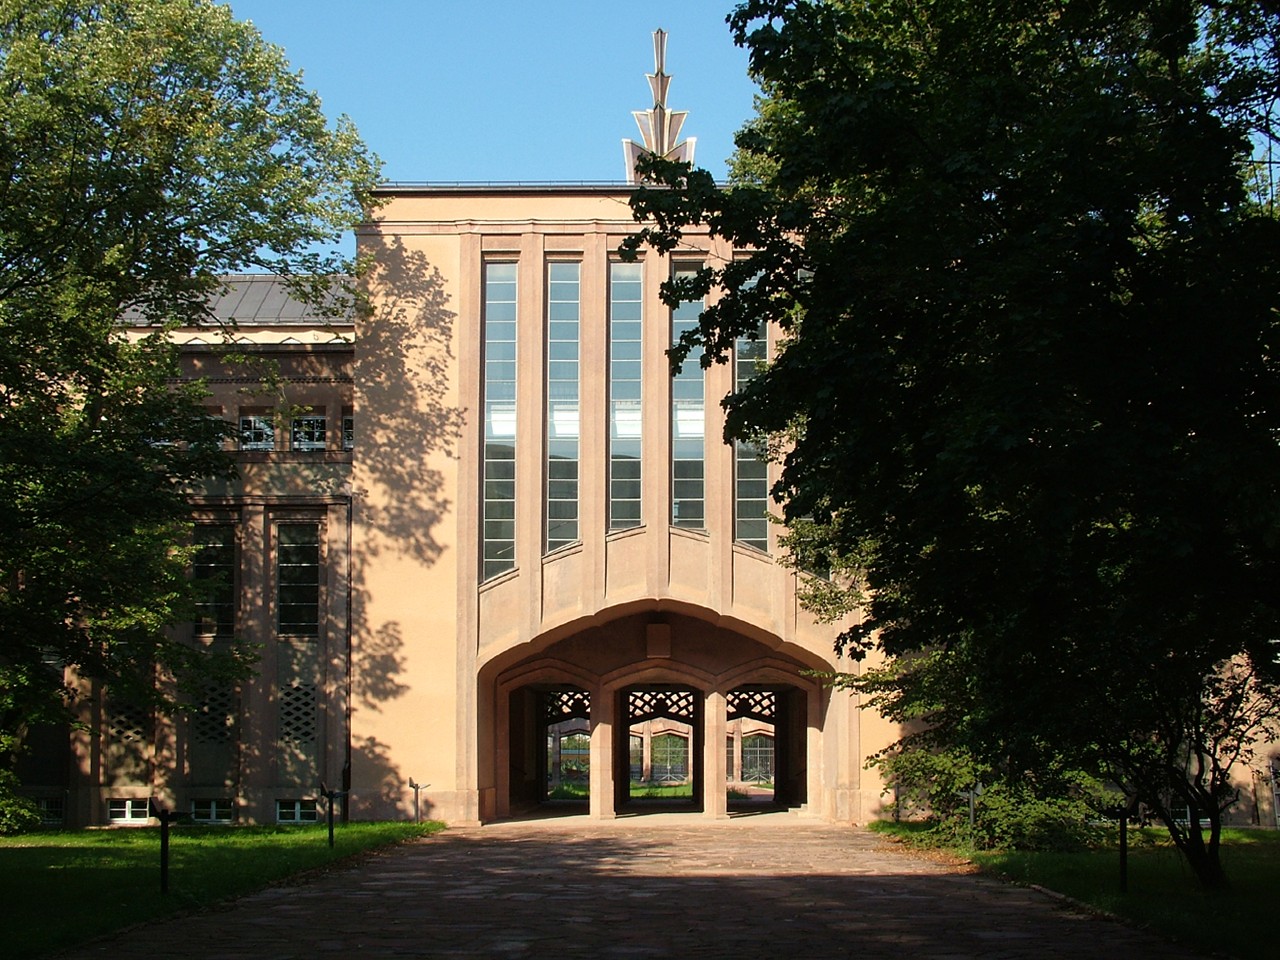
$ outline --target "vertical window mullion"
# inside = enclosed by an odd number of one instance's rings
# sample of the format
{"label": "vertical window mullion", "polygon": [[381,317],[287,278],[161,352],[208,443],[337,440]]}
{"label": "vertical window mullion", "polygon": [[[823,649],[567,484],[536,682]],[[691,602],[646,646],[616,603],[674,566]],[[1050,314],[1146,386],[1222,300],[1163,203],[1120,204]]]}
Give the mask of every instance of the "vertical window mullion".
{"label": "vertical window mullion", "polygon": [[[735,540],[763,551],[768,551],[768,484],[767,465],[758,447],[751,443],[735,440],[735,495],[734,508]],[[735,390],[740,392],[759,371],[767,360],[767,328],[762,324],[757,330],[754,338],[747,336],[739,337],[735,343]]]}
{"label": "vertical window mullion", "polygon": [[[705,528],[705,377],[698,357],[692,354],[683,361],[678,372],[673,376],[671,398],[671,525],[699,529]],[[697,327],[702,308],[702,301],[686,301],[671,311],[671,343],[676,343],[684,332]],[[678,266],[674,274],[677,278],[693,274],[696,268]]]}
{"label": "vertical window mullion", "polygon": [[319,527],[318,523],[286,522],[277,525],[276,549],[276,614],[278,634],[284,636],[319,636],[320,576],[320,552]]}
{"label": "vertical window mullion", "polygon": [[193,538],[195,550],[192,562],[192,577],[199,585],[196,606],[195,632],[197,636],[228,637],[235,631],[235,583],[236,567],[235,544],[235,527],[230,524],[202,524],[196,526]]}
{"label": "vertical window mullion", "polygon": [[580,263],[555,262],[548,265],[546,404],[545,546],[548,553],[579,540],[580,372]]}
{"label": "vertical window mullion", "polygon": [[483,328],[484,372],[483,387],[484,425],[482,521],[482,579],[486,580],[515,567],[516,419],[516,388],[517,264],[513,262],[491,262],[484,265],[484,309]]}
{"label": "vertical window mullion", "polygon": [[642,522],[643,437],[642,424],[642,265],[637,263],[610,263],[609,370],[609,530],[616,530],[639,526]]}

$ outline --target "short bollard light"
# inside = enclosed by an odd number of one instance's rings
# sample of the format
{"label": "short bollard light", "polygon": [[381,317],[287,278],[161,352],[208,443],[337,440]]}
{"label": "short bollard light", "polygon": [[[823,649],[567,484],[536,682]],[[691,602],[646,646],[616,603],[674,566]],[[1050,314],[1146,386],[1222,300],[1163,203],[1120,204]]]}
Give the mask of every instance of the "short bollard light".
{"label": "short bollard light", "polygon": [[320,794],[326,798],[328,831],[328,844],[331,850],[334,846],[335,799],[339,797],[345,797],[349,794],[349,790],[330,790],[323,781],[320,785]]}
{"label": "short bollard light", "polygon": [[419,794],[420,790],[430,786],[430,784],[418,784],[410,776],[409,783],[409,787],[414,791],[414,823],[420,823],[420,817]]}

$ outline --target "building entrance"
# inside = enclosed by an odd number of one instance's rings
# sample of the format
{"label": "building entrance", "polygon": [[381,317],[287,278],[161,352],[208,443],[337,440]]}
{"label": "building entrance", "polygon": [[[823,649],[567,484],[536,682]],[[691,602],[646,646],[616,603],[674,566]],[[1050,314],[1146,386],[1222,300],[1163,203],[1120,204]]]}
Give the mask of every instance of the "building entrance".
{"label": "building entrance", "polygon": [[590,788],[590,694],[581,689],[545,691],[542,695],[542,713],[545,724],[545,749],[539,771],[539,779],[543,784],[542,800],[571,801],[588,801]]}
{"label": "building entrance", "polygon": [[614,777],[616,809],[635,808],[652,804],[701,810],[703,774],[702,754],[704,730],[701,721],[703,696],[701,691],[675,686],[626,687],[619,695],[619,716],[625,719],[617,727],[626,737],[625,749],[615,751],[618,764]]}
{"label": "building entrance", "polygon": [[777,796],[776,775],[778,770],[777,725],[778,692],[767,688],[742,687],[731,691],[727,697],[726,775],[729,807],[739,807],[774,803]]}
{"label": "building entrance", "polygon": [[[546,803],[577,809],[591,801],[593,781],[603,792],[601,810],[632,814],[654,811],[737,811],[769,805],[799,806],[807,800],[806,691],[787,685],[743,685],[718,696],[686,684],[647,684],[624,687],[602,702],[611,705],[616,723],[607,721],[599,699],[583,688],[545,685],[520,687],[509,694],[507,809],[511,813]],[[612,729],[612,737],[603,740],[592,732],[602,721]],[[707,703],[723,703],[723,715],[708,714]],[[719,743],[719,757],[709,750],[709,743]]]}
{"label": "building entrance", "polygon": [[658,811],[699,813],[713,819],[767,804],[798,806],[808,802],[814,772],[808,758],[821,755],[823,691],[802,672],[809,665],[785,658],[759,642],[725,630],[715,631],[693,618],[670,617],[671,623],[657,624],[638,616],[609,621],[606,627],[572,633],[526,658],[493,669],[492,734],[480,727],[479,757],[494,757],[488,799],[482,794],[482,818],[519,815],[541,805],[545,815],[560,807],[567,814],[585,812],[600,819]]}

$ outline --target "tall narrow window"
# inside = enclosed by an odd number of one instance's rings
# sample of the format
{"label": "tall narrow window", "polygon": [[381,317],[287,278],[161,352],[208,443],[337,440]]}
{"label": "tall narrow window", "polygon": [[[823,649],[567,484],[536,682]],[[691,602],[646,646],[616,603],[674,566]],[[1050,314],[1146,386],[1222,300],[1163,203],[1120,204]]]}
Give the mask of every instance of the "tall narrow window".
{"label": "tall narrow window", "polygon": [[[705,528],[705,451],[704,447],[705,395],[704,374],[696,354],[691,354],[684,361],[672,380],[671,423],[671,466],[672,494],[671,523],[677,527]],[[684,332],[696,328],[702,309],[702,301],[688,301],[680,304],[671,314],[671,339],[674,344]],[[678,267],[674,273],[677,278],[694,274],[696,267]]]}
{"label": "tall narrow window", "polygon": [[200,524],[195,527],[193,537],[194,555],[192,561],[192,576],[197,588],[195,630],[196,636],[217,637],[229,636],[234,632],[235,610],[234,580],[235,576],[235,546],[234,527],[229,524]]}
{"label": "tall narrow window", "polygon": [[[763,551],[768,550],[768,486],[767,465],[756,445],[735,440],[735,540]],[[763,366],[767,359],[767,340],[766,327],[762,324],[754,337],[739,337],[735,343],[735,389],[741,391]]]}
{"label": "tall narrow window", "polygon": [[557,262],[548,265],[547,390],[546,551],[552,551],[579,540],[579,379],[580,279],[580,263]]}
{"label": "tall narrow window", "polygon": [[295,636],[317,636],[319,632],[320,562],[319,525],[315,523],[300,523],[291,522],[277,524],[276,549],[276,587],[277,631],[280,635]]}
{"label": "tall narrow window", "polygon": [[484,428],[483,489],[482,578],[487,579],[515,567],[516,371],[517,265],[513,263],[486,263],[484,267]]}
{"label": "tall narrow window", "polygon": [[610,268],[609,368],[609,407],[610,429],[609,470],[609,529],[614,530],[638,526],[642,521],[642,276],[642,265],[637,263],[611,263]]}

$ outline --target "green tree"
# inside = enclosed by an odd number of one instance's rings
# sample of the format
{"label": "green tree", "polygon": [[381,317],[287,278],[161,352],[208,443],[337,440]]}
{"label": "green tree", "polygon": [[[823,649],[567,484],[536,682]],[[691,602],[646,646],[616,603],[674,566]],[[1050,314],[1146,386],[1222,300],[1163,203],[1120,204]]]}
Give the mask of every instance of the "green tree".
{"label": "green tree", "polygon": [[335,273],[350,272],[336,251],[342,232],[358,220],[378,166],[345,118],[332,125],[279,50],[211,0],[0,0],[0,510],[0,729],[10,744],[23,723],[59,714],[74,695],[64,676],[103,682],[117,695],[154,700],[159,674],[189,681],[212,668],[241,669],[245,659],[236,652],[198,649],[176,642],[168,627],[192,614],[192,596],[186,573],[186,491],[233,468],[219,446],[229,427],[205,416],[200,387],[173,388],[178,358],[167,333],[176,324],[206,320],[206,301],[224,273],[270,271],[290,277],[298,296],[317,298]]}
{"label": "green tree", "polygon": [[775,491],[793,525],[792,556],[804,569],[830,569],[832,581],[814,580],[810,601],[831,617],[860,606],[866,613],[839,641],[857,658],[878,647],[890,666],[845,679],[893,717],[932,722],[930,738],[1014,779],[1051,765],[1102,774],[1159,815],[1205,885],[1225,883],[1217,852],[1222,810],[1231,802],[1230,767],[1251,751],[1277,713],[1277,575],[1280,571],[1280,372],[1276,364],[1280,237],[1269,176],[1280,14],[1272,4],[1191,0],[976,3],[971,0],[749,0],[729,17],[765,95],[756,116],[738,135],[740,183],[724,191],[705,172],[654,161],[632,207],[647,227],[633,242],[672,250],[683,228],[699,223],[752,254],[668,289],[671,300],[723,291],[682,348],[722,361],[735,338],[770,320],[785,334],[774,363],[728,404],[728,434],[771,441],[783,468]]}

